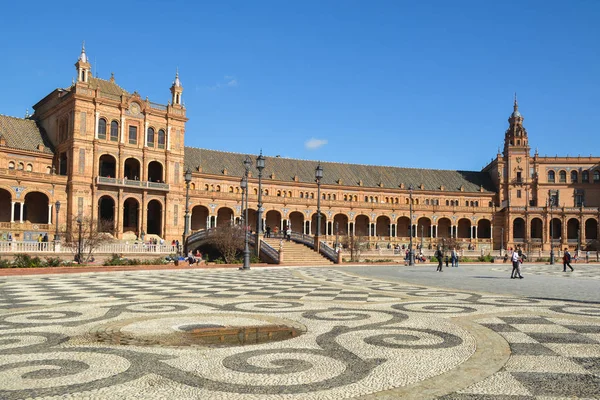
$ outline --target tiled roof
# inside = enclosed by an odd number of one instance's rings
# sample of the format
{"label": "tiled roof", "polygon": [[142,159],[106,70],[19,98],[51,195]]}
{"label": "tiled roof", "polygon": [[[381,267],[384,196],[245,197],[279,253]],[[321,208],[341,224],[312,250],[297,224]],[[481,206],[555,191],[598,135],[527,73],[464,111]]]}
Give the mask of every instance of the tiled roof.
{"label": "tiled roof", "polygon": [[99,89],[101,92],[113,95],[119,96],[122,94],[129,96],[129,93],[114,82],[114,80],[106,80],[93,77],[89,77],[89,87],[92,89]]}
{"label": "tiled roof", "polygon": [[[333,185],[358,186],[361,180],[363,187],[390,189],[399,189],[402,183],[406,189],[412,184],[417,191],[422,183],[424,190],[439,190],[443,185],[445,191],[460,191],[461,186],[467,192],[480,192],[480,187],[489,192],[495,192],[495,187],[489,175],[484,172],[423,169],[379,166],[325,162],[320,162],[323,169],[323,184]],[[247,155],[242,154],[195,148],[191,147],[185,147],[185,165],[195,172],[200,166],[202,173],[218,175],[223,175],[223,170],[227,169],[227,175],[242,177],[244,172],[243,161]],[[273,173],[274,180],[292,182],[297,175],[299,182],[314,183],[314,177],[317,161],[302,160],[286,158],[265,156],[265,168],[263,172],[263,178],[268,181]],[[258,172],[255,168],[256,155],[251,155],[253,165],[251,169],[253,178],[258,177]]]}
{"label": "tiled roof", "polygon": [[52,154],[54,153],[52,145],[35,121],[31,119],[25,119],[0,115],[0,136],[4,138],[7,147],[31,151],[35,151],[39,152],[38,145],[43,144],[44,146],[43,153]]}

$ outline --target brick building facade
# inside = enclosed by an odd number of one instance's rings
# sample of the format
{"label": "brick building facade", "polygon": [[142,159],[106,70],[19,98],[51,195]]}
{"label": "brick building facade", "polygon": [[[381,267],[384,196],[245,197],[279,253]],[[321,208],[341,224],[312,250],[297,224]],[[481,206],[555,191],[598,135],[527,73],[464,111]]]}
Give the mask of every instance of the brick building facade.
{"label": "brick building facade", "polygon": [[[111,222],[109,229],[116,238],[130,240],[144,233],[169,240],[180,239],[184,228],[186,187],[183,174],[189,167],[191,171],[189,220],[192,232],[239,220],[242,211],[240,182],[245,155],[184,146],[186,111],[182,101],[183,88],[177,74],[170,88],[170,100],[166,105],[153,103],[136,92],[130,93],[118,86],[113,76],[108,81],[94,77],[86,54],[84,48],[76,63],[77,79],[69,88],[54,90],[34,106],[34,114],[25,118],[0,116],[0,233],[3,239],[31,240],[47,232],[51,238],[57,223],[55,204],[60,201],[59,226],[72,226],[77,215],[88,215]],[[541,157],[536,153],[532,156],[527,132],[515,98],[503,149],[482,171],[432,170],[321,162],[324,172],[321,188],[321,233],[331,241],[338,235],[355,234],[382,243],[407,243],[411,232],[416,241],[434,245],[443,238],[453,237],[482,249],[509,248],[521,243],[531,249],[549,250],[551,231],[555,246],[575,248],[598,240],[600,211],[600,157]],[[314,235],[316,229],[317,191],[314,176],[316,162],[267,156],[262,178],[264,226],[283,228],[288,225],[295,231]],[[250,171],[249,189],[250,221],[257,221],[258,172],[253,166]],[[409,203],[411,196],[413,204],[412,222],[410,216]]]}

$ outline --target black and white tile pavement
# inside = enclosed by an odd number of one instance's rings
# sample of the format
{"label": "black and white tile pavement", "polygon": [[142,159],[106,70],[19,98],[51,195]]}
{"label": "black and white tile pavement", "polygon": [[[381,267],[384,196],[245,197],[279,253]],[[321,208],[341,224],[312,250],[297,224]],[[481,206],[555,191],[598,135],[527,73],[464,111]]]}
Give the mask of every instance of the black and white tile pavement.
{"label": "black and white tile pavement", "polygon": [[[0,281],[0,399],[40,398],[109,399],[338,399],[365,396],[372,398],[529,399],[600,398],[600,305],[533,299],[432,288],[359,277],[331,268],[307,268],[299,269],[258,269],[250,271],[170,271],[7,278]],[[235,327],[279,324],[299,327],[306,333],[285,341],[229,347],[143,345],[150,339],[197,324]],[[127,346],[95,341],[98,333],[111,333],[134,339]]]}

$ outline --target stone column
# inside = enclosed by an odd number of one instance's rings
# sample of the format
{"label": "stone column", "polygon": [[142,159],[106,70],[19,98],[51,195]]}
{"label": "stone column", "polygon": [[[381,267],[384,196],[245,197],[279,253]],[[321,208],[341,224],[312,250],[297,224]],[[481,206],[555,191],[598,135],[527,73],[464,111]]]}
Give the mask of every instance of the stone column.
{"label": "stone column", "polygon": [[308,235],[312,234],[312,220],[308,220],[308,233],[306,234],[310,234]]}
{"label": "stone column", "polygon": [[13,201],[11,201],[11,215],[10,222],[13,223],[14,223],[14,214],[15,202]]}
{"label": "stone column", "polygon": [[473,226],[474,230],[474,235],[475,239],[479,239],[478,238],[477,226],[475,225]]}
{"label": "stone column", "polygon": [[144,124],[144,133],[143,131],[144,139],[144,147],[148,147],[148,140],[147,142],[148,137],[147,133],[148,129],[148,125],[149,125],[147,121],[145,121]]}
{"label": "stone column", "polygon": [[347,223],[347,235],[350,235],[350,226],[351,222],[349,220]]}
{"label": "stone column", "polygon": [[18,203],[20,204],[20,221],[18,222],[23,223],[23,219],[24,203],[22,202]]}
{"label": "stone column", "polygon": [[125,143],[125,136],[126,132],[125,127],[125,119],[123,116],[121,119],[121,143]]}
{"label": "stone column", "polygon": [[98,139],[99,127],[99,117],[100,113],[97,111],[96,110],[95,117],[95,139]]}
{"label": "stone column", "polygon": [[170,151],[171,149],[170,143],[171,145],[170,139],[172,127],[170,126],[168,126],[167,129],[167,139],[166,137],[167,143],[167,150]]}
{"label": "stone column", "polygon": [[215,227],[219,226],[218,225],[218,214],[214,216],[214,219]]}
{"label": "stone column", "polygon": [[51,202],[48,206],[48,224],[51,225],[52,223],[52,204]]}

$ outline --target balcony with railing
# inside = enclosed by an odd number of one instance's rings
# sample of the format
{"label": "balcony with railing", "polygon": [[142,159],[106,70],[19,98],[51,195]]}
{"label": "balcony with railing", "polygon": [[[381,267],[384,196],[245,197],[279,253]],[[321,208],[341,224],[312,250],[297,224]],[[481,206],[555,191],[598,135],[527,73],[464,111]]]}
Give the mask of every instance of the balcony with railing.
{"label": "balcony with railing", "polygon": [[169,191],[170,187],[167,183],[136,180],[104,177],[100,176],[96,176],[96,185],[106,185],[110,186],[135,188],[155,190],[164,191]]}

